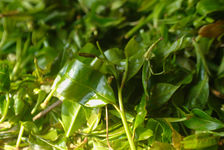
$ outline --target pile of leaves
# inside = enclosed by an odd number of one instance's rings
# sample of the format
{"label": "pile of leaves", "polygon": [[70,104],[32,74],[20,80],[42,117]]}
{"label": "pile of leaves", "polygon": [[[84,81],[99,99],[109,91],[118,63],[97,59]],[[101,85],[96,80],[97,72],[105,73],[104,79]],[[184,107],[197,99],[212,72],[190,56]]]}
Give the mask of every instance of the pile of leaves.
{"label": "pile of leaves", "polygon": [[224,0],[77,0],[0,0],[0,128],[0,149],[56,149],[63,150],[67,149],[120,150],[126,149],[177,150],[189,149],[214,150],[223,149],[224,123]]}

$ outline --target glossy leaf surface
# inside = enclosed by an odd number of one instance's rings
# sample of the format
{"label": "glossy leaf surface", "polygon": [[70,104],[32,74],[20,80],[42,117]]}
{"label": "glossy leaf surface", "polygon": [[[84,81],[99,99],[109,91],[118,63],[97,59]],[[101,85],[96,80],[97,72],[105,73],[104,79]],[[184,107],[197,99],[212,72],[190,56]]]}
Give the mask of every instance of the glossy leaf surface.
{"label": "glossy leaf surface", "polygon": [[66,99],[73,100],[81,104],[91,107],[102,106],[108,103],[115,103],[115,100],[113,92],[111,88],[108,84],[105,76],[98,72],[94,70],[90,67],[85,65],[79,61],[77,60],[73,60],[73,61],[64,66],[62,70],[59,73],[52,87],[53,90],[55,90],[55,94],[58,98],[62,100]]}

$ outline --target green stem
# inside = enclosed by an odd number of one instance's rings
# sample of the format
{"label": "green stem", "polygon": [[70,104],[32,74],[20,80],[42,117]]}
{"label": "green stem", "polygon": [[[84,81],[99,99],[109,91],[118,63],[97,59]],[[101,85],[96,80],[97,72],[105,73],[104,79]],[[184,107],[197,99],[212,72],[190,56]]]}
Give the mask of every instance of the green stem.
{"label": "green stem", "polygon": [[[132,137],[127,121],[124,110],[122,98],[122,88],[119,88],[118,93],[118,97],[120,110],[119,108],[120,111],[118,111],[120,114],[122,121],[126,134],[126,135],[128,139],[131,150],[136,150],[134,142],[132,138]],[[116,106],[115,108],[117,109]]]}
{"label": "green stem", "polygon": [[6,94],[6,104],[4,112],[2,118],[0,119],[0,123],[2,123],[6,118],[9,107],[10,100],[8,91]]}
{"label": "green stem", "polygon": [[21,123],[21,125],[19,133],[16,144],[16,149],[19,149],[19,144],[20,146],[22,136],[24,131],[24,127]]}
{"label": "green stem", "polygon": [[51,90],[51,91],[48,95],[44,101],[40,106],[42,107],[40,108],[46,108],[46,107],[48,104],[54,93],[56,89],[55,89]]}

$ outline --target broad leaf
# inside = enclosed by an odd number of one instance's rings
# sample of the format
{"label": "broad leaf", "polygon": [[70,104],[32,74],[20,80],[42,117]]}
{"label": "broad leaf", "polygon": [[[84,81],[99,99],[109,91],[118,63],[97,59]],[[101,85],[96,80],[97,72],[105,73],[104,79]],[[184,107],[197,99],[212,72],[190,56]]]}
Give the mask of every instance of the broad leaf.
{"label": "broad leaf", "polygon": [[209,92],[209,88],[208,79],[207,75],[205,75],[204,79],[200,81],[195,85],[191,87],[190,91],[187,98],[189,105],[190,108],[200,107],[204,107],[208,100]]}
{"label": "broad leaf", "polygon": [[52,90],[55,90],[55,96],[62,100],[66,99],[73,100],[81,104],[91,107],[102,106],[108,103],[115,103],[115,98],[111,87],[108,85],[106,77],[102,74],[101,73],[94,70],[89,66],[86,65],[77,60],[74,60],[69,63],[65,65],[56,78],[52,87]]}
{"label": "broad leaf", "polygon": [[152,95],[150,99],[150,108],[154,110],[160,107],[167,102],[168,102],[171,97],[180,86],[181,85],[174,85],[167,83],[159,83],[157,84],[153,87],[151,91],[152,93]]}
{"label": "broad leaf", "polygon": [[206,0],[202,0],[197,4],[197,8],[196,6],[198,12],[203,15],[206,15],[213,12],[218,11],[224,11],[224,2],[221,0],[212,0],[214,1]]}
{"label": "broad leaf", "polygon": [[216,130],[222,128],[224,128],[224,123],[223,123],[220,121],[214,118],[213,118],[206,113],[199,109],[196,108],[192,110],[193,116],[188,120],[184,121],[185,126],[191,129],[198,130],[205,130],[203,131],[212,130]]}
{"label": "broad leaf", "polygon": [[[128,80],[134,76],[140,69],[142,66],[144,62],[143,56],[145,52],[144,48],[133,38],[128,42],[128,43],[125,48],[124,52],[125,52],[126,59],[128,59],[128,71],[127,80]],[[123,63],[127,62],[123,60]]]}
{"label": "broad leaf", "polygon": [[191,135],[184,138],[182,142],[184,148],[187,149],[198,149],[205,148],[215,145],[217,145],[219,140],[219,137],[208,133],[201,133],[199,134]]}

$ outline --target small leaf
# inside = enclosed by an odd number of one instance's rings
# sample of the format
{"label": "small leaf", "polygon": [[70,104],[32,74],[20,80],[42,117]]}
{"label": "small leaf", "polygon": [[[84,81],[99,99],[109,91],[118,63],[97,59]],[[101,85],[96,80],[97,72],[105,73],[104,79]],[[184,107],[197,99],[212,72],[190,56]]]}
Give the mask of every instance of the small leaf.
{"label": "small leaf", "polygon": [[4,63],[0,62],[0,82],[1,80],[0,85],[0,92],[5,92],[9,91],[10,85],[10,81],[9,74],[8,65]]}
{"label": "small leaf", "polygon": [[22,125],[23,125],[26,132],[34,132],[32,133],[37,134],[39,130],[38,129],[36,125],[36,124],[33,123],[35,122],[27,121],[25,122],[23,122]]}
{"label": "small leaf", "polygon": [[15,94],[13,98],[14,100],[14,105],[15,115],[19,115],[20,113],[24,112],[24,101],[25,95],[26,93],[24,92],[26,92],[25,89],[21,88],[16,94],[16,96]]}
{"label": "small leaf", "polygon": [[140,127],[136,129],[137,140],[140,141],[149,139],[152,135],[153,137],[153,131],[150,129],[145,128],[141,127]]}
{"label": "small leaf", "polygon": [[182,143],[185,149],[199,149],[209,147],[215,145],[217,145],[219,140],[219,137],[208,133],[201,133],[199,134],[191,135],[184,138],[184,141],[183,139]]}
{"label": "small leaf", "polygon": [[40,135],[38,136],[44,139],[52,141],[56,141],[58,139],[58,135],[57,130],[52,128],[52,129],[49,130],[46,134]]}
{"label": "small leaf", "polygon": [[157,54],[166,58],[172,53],[177,51],[181,49],[184,42],[184,36],[183,36],[174,42],[168,47],[162,47],[164,48],[157,50],[159,51],[155,53],[159,53]]}
{"label": "small leaf", "polygon": [[144,122],[146,114],[147,114],[146,105],[146,96],[142,96],[140,103],[138,104],[136,110],[137,114],[135,118],[134,125],[133,129],[134,128],[135,129],[141,124]]}
{"label": "small leaf", "polygon": [[68,137],[82,126],[85,120],[85,117],[83,109],[81,105],[75,102],[67,100],[65,100],[62,104],[62,109],[61,113],[62,121],[65,132],[66,137]]}
{"label": "small leaf", "polygon": [[150,67],[149,69],[150,65],[149,61],[147,61],[143,64],[142,75],[142,85],[143,83],[144,92],[147,98],[149,98],[148,86],[148,82],[151,76]]}
{"label": "small leaf", "polygon": [[101,108],[94,108],[92,109],[85,109],[86,115],[87,125],[89,128],[87,132],[88,133],[91,131],[95,130],[97,127],[100,121],[101,117]]}

